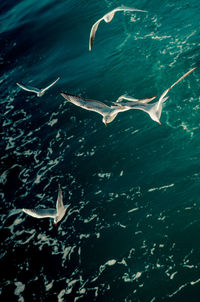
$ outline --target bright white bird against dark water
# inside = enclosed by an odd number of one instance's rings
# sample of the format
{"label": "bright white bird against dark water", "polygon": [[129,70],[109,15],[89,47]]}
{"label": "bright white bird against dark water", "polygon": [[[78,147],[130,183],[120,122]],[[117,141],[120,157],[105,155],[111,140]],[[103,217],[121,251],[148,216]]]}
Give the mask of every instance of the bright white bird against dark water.
{"label": "bright white bird against dark water", "polygon": [[101,18],[94,23],[92,27],[90,32],[89,43],[89,49],[91,52],[96,32],[100,23],[100,22],[104,20],[107,24],[108,23],[112,20],[116,13],[116,12],[121,11],[127,12],[126,11],[148,12],[146,11],[134,8],[132,8],[124,6],[120,6],[107,13]]}
{"label": "bright white bird against dark water", "polygon": [[[103,116],[102,122],[106,125],[109,123],[111,123],[115,118],[119,112],[123,112],[128,110],[132,108],[130,108],[123,106],[122,106],[117,103],[115,105],[109,106],[100,101],[92,100],[85,99],[81,97],[69,94],[62,92],[61,95],[70,102],[74,104],[75,105],[87,110],[96,112]],[[145,100],[140,100],[143,101]]]}
{"label": "bright white bird against dark water", "polygon": [[[142,102],[144,103],[138,102],[134,102],[138,100],[131,97],[122,96],[118,98],[117,102],[120,102],[119,104],[123,107],[130,109],[136,109],[141,110],[147,113],[148,113],[152,120],[153,120],[161,124],[160,119],[162,111],[162,106],[165,101],[170,97],[165,95],[178,83],[186,77],[196,69],[198,67],[196,67],[190,70],[182,76],[173,84],[166,90],[163,92],[158,101],[158,102],[152,104],[148,104],[148,102]],[[125,102],[121,100],[124,99],[128,100],[128,102]]]}
{"label": "bright white bird against dark water", "polygon": [[36,93],[37,96],[40,97],[51,87],[61,78],[59,76],[55,81],[46,87],[47,88],[40,89],[30,86],[25,86],[21,84],[17,83],[16,84],[22,89],[26,91]]}
{"label": "bright white bird against dark water", "polygon": [[42,218],[50,218],[54,219],[54,224],[56,224],[60,221],[62,220],[65,215],[67,208],[67,207],[63,205],[63,200],[62,191],[60,185],[58,187],[58,196],[56,204],[56,208],[52,208],[40,209],[42,208],[31,209],[23,208],[22,211],[27,214],[35,218],[41,219]]}

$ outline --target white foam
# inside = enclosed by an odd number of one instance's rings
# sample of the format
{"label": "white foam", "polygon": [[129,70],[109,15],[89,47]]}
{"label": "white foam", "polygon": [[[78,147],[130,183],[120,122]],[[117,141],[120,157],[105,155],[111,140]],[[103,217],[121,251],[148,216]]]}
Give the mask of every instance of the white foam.
{"label": "white foam", "polygon": [[129,213],[139,210],[139,208],[134,208],[132,209],[131,209],[127,212]]}
{"label": "white foam", "polygon": [[111,173],[98,173],[97,175],[101,178],[105,178],[109,179],[111,177]]}
{"label": "white foam", "polygon": [[124,258],[123,258],[121,262],[118,262],[118,264],[121,264],[125,266],[128,266]]}
{"label": "white foam", "polygon": [[65,289],[61,290],[61,291],[58,296],[58,302],[63,302],[64,301]]}
{"label": "white foam", "polygon": [[134,278],[134,280],[140,278],[142,274],[141,272],[137,272]]}
{"label": "white foam", "polygon": [[126,228],[126,226],[121,224],[118,225],[122,228]]}
{"label": "white foam", "polygon": [[15,281],[16,290],[15,288],[14,294],[17,296],[19,296],[18,302],[24,302],[24,299],[21,295],[21,294],[24,290],[25,288],[25,284],[21,283],[23,282],[18,281],[16,283]]}
{"label": "white foam", "polygon": [[147,191],[149,192],[153,192],[153,191],[166,189],[174,186],[174,184],[170,184],[168,185],[163,186],[159,187],[151,188]]}
{"label": "white foam", "polygon": [[53,286],[54,280],[51,281],[51,282],[46,285],[46,291],[49,291]]}
{"label": "white foam", "polygon": [[200,282],[200,278],[195,281],[191,281],[190,284],[193,285]]}
{"label": "white foam", "polygon": [[167,295],[171,298],[172,297],[180,291],[182,291],[180,290],[187,286],[187,282],[186,284],[181,285],[176,291],[171,294]]}
{"label": "white foam", "polygon": [[86,293],[86,289],[85,288],[81,288],[83,289],[80,289],[79,293],[81,294],[85,294]]}
{"label": "white foam", "polygon": [[51,120],[47,123],[47,124],[52,127],[52,126],[58,122],[58,119],[53,119]]}
{"label": "white foam", "polygon": [[8,170],[7,170],[3,172],[0,177],[0,183],[4,184],[5,185],[7,181]]}
{"label": "white foam", "polygon": [[117,261],[114,259],[108,261],[104,264],[106,265],[110,265],[109,266],[115,265]]}
{"label": "white foam", "polygon": [[175,272],[170,275],[170,276],[171,281],[178,272]]}

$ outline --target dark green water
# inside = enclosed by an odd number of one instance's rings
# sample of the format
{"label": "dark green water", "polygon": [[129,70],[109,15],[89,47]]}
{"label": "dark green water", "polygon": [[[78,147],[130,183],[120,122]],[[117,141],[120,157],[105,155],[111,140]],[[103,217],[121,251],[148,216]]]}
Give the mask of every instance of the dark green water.
{"label": "dark green water", "polygon": [[[1,213],[0,236],[1,240],[0,263],[0,300],[25,301],[102,301],[128,302],[137,301],[199,301],[200,287],[200,157],[200,141],[199,68],[171,90],[169,100],[164,104],[161,119],[162,125],[155,123],[143,111],[130,111],[119,114],[113,122],[105,127],[99,115],[74,106],[63,99],[58,93],[62,91],[105,102],[108,106],[121,95],[126,93],[137,98],[159,95],[187,71],[199,64],[199,21],[200,9],[198,0],[184,1],[125,1],[123,5],[148,10],[147,14],[118,13],[110,24],[101,23],[97,32],[92,52],[88,52],[88,40],[91,25],[106,13],[122,3],[117,1],[44,1],[9,1],[0,3],[0,41],[1,149],[0,203]],[[55,206],[58,182],[63,189],[64,201],[69,207],[67,214],[57,228],[48,220],[38,220],[16,211],[21,208],[48,207]],[[44,87],[59,76],[61,80],[41,98],[17,88],[16,82]]]}

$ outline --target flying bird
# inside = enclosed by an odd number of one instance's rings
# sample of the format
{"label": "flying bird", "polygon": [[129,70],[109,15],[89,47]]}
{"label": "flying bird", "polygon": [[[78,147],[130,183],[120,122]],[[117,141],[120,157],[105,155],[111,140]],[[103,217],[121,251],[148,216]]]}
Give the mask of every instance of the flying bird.
{"label": "flying bird", "polygon": [[77,106],[81,107],[84,109],[98,113],[103,116],[102,122],[106,125],[114,120],[118,113],[121,112],[129,110],[129,108],[123,107],[121,105],[117,104],[113,105],[115,106],[110,106],[110,107],[103,103],[99,101],[94,100],[90,100],[82,98],[78,96],[73,95],[62,92],[61,95],[70,102]]}
{"label": "flying bird", "polygon": [[92,27],[90,32],[89,43],[89,51],[93,50],[92,49],[93,44],[96,32],[100,22],[104,20],[107,24],[108,23],[112,20],[116,13],[116,12],[121,11],[133,11],[144,12],[148,12],[146,11],[134,8],[124,7],[126,6],[122,6],[114,9],[106,14],[101,18],[94,23]]}
{"label": "flying bird", "polygon": [[58,196],[56,204],[56,209],[52,208],[42,209],[38,208],[34,209],[29,209],[23,208],[22,211],[27,214],[35,218],[52,218],[54,219],[54,223],[55,225],[60,221],[61,221],[65,214],[67,209],[67,207],[63,205],[63,200],[62,191],[59,184],[58,189]]}
{"label": "flying bird", "polygon": [[[158,101],[158,102],[152,104],[148,104],[148,102],[140,103],[142,102],[132,103],[131,104],[132,101],[135,102],[136,99],[135,99],[131,97],[125,97],[123,96],[117,99],[119,100],[116,100],[121,103],[117,103],[117,104],[121,104],[122,107],[125,107],[129,109],[136,109],[141,110],[147,113],[148,113],[152,120],[153,120],[161,124],[160,119],[162,111],[162,104],[170,97],[165,95],[178,83],[195,70],[198,67],[195,67],[186,73],[181,77],[173,84],[166,90],[163,92]],[[128,102],[121,102],[122,98],[123,99],[127,99],[130,101]]]}
{"label": "flying bird", "polygon": [[46,91],[47,90],[55,84],[60,78],[59,76],[55,81],[45,88],[44,89],[40,89],[30,86],[26,86],[26,87],[18,83],[16,83],[20,88],[26,91],[36,93],[37,97],[41,97]]}

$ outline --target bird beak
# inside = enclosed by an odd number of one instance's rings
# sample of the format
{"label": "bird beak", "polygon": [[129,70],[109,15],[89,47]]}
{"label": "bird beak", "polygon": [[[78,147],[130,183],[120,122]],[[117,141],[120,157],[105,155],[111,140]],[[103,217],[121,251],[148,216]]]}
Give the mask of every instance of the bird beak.
{"label": "bird beak", "polygon": [[161,122],[159,121],[158,122],[161,126]]}
{"label": "bird beak", "polygon": [[107,126],[107,122],[105,122],[105,126]]}

